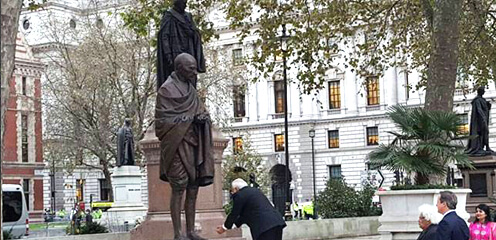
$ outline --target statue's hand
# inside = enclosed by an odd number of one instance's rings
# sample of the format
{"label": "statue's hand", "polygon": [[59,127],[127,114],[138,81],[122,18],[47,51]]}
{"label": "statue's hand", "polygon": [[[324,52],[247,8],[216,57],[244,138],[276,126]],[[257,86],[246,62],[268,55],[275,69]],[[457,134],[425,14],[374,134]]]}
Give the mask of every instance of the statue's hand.
{"label": "statue's hand", "polygon": [[203,112],[199,114],[195,117],[195,122],[198,123],[203,123],[207,122],[210,118],[209,114],[207,113],[209,112]]}

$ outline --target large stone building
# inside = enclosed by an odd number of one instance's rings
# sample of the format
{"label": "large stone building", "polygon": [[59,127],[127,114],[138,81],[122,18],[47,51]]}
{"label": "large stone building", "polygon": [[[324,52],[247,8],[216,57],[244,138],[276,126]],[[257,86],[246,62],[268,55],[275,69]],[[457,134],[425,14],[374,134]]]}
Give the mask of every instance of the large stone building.
{"label": "large stone building", "polygon": [[[294,200],[305,201],[313,196],[313,171],[315,171],[317,192],[323,190],[328,179],[342,176],[348,184],[360,188],[363,182],[371,180],[377,184],[382,180],[378,172],[369,170],[367,155],[379,145],[391,142],[395,137],[388,132],[396,130],[394,125],[386,115],[388,108],[398,104],[415,107],[423,106],[426,91],[413,88],[420,80],[419,72],[413,71],[408,72],[400,68],[390,68],[367,79],[360,77],[349,68],[345,68],[344,56],[353,50],[345,48],[344,44],[340,44],[342,52],[335,54],[334,68],[327,70],[324,88],[314,94],[304,95],[298,84],[294,65],[288,72],[288,105],[289,127],[288,131],[289,143],[289,167],[293,176],[291,185]],[[235,78],[231,79],[234,89],[247,89],[243,92],[233,92],[232,104],[224,109],[230,112],[232,118],[231,125],[226,132],[232,142],[226,151],[229,155],[246,139],[251,140],[251,145],[265,160],[265,167],[269,169],[278,164],[285,164],[284,144],[284,99],[282,71],[276,72],[268,79],[261,78],[256,82],[245,81],[244,88]],[[231,62],[233,68],[238,68],[243,59],[251,57],[254,50],[253,43],[257,36],[250,36],[240,43],[237,32],[229,29],[225,23],[217,26],[219,38],[210,44],[224,51],[225,60]],[[475,93],[463,93],[462,89],[456,89],[454,111],[461,115],[463,122],[462,128],[468,131],[471,98],[475,97]],[[383,187],[390,186],[396,180],[393,173],[383,170],[384,178]],[[485,97],[492,100],[496,94],[493,82],[488,85]],[[315,170],[312,166],[312,138],[308,135],[311,129],[315,130],[314,145]],[[350,41],[358,43],[366,40],[362,33],[358,32]],[[455,170],[454,177],[460,185],[462,176],[455,166],[449,166]],[[495,141],[495,126],[491,120],[491,146]],[[282,60],[277,66],[282,69]]]}
{"label": "large stone building", "polygon": [[40,218],[43,211],[44,192],[43,191],[43,173],[44,165],[43,161],[42,130],[42,114],[41,99],[42,95],[40,79],[44,70],[44,64],[34,56],[32,50],[26,42],[23,34],[19,33],[16,40],[15,63],[15,67],[13,75],[9,82],[10,90],[6,114],[5,125],[5,151],[3,155],[2,183],[21,184],[23,187],[30,219]]}

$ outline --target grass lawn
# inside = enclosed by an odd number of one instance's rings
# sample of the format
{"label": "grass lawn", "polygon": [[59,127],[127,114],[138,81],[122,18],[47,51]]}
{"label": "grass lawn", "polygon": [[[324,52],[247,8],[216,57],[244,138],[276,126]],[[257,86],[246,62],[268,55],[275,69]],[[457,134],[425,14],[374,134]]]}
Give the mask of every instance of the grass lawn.
{"label": "grass lawn", "polygon": [[[40,230],[45,229],[47,228],[47,223],[32,223],[28,225],[30,226],[29,227],[30,231],[36,230]],[[69,225],[69,222],[51,222],[49,223],[48,224],[48,228],[60,228],[64,228]]]}

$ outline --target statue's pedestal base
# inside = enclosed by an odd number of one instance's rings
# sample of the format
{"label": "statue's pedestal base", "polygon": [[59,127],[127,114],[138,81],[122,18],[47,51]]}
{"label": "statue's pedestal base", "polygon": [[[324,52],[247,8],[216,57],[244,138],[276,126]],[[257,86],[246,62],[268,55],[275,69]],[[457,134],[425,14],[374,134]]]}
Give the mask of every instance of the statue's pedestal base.
{"label": "statue's pedestal base", "polygon": [[[173,228],[170,211],[171,186],[167,183],[159,180],[160,154],[161,154],[160,141],[156,138],[153,124],[147,131],[143,140],[139,141],[147,161],[148,199],[148,210],[145,221],[131,231],[131,240],[169,240],[173,239]],[[241,240],[242,233],[241,229],[230,230],[220,236],[216,231],[217,226],[223,225],[226,216],[222,204],[223,195],[222,188],[222,169],[221,167],[223,151],[227,145],[228,140],[222,137],[221,133],[213,129],[214,164],[215,172],[214,183],[205,187],[200,187],[197,199],[196,210],[195,229],[201,237],[209,239]],[[182,230],[184,234],[186,230],[184,213],[181,218],[182,222]]]}
{"label": "statue's pedestal base", "polygon": [[496,156],[490,155],[485,156],[477,157],[468,156],[470,161],[471,160],[475,169],[470,169],[460,166],[457,167],[462,171],[463,179],[463,187],[472,189],[472,193],[468,195],[467,202],[467,212],[471,213],[472,217],[474,215],[476,206],[482,203],[486,204],[491,207],[496,207],[496,205],[490,199],[496,197]]}
{"label": "statue's pedestal base", "polygon": [[[171,218],[170,213],[154,213],[152,214],[148,213],[145,221],[131,232],[132,240],[171,240],[174,238],[172,221]],[[234,240],[240,240],[244,239],[240,237],[242,233],[241,229],[230,230],[220,236],[216,231],[217,226],[223,225],[225,218],[224,211],[222,208],[217,210],[197,210],[195,225],[195,229],[200,236],[204,238],[211,239]],[[182,222],[182,229],[184,233],[186,229],[184,213],[181,218]]]}
{"label": "statue's pedestal base", "polygon": [[114,195],[114,204],[104,215],[102,220],[105,222],[109,222],[113,225],[124,225],[126,221],[130,226],[134,226],[137,219],[143,219],[147,211],[142,201],[141,188],[142,173],[139,166],[122,166],[113,168],[112,183]]}

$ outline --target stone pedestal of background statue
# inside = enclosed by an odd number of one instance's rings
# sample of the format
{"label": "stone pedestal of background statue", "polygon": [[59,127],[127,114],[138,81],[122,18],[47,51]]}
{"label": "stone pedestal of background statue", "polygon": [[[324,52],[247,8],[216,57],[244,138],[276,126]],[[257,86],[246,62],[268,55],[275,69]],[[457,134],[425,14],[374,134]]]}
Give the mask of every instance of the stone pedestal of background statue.
{"label": "stone pedestal of background statue", "polygon": [[468,195],[467,202],[467,212],[471,213],[474,217],[476,206],[482,203],[486,204],[492,208],[496,208],[496,203],[492,202],[491,199],[496,197],[496,156],[492,155],[487,156],[473,157],[469,157],[469,159],[472,163],[475,169],[470,169],[463,166],[458,166],[463,175],[463,188],[467,188],[472,189],[472,193]]}
{"label": "stone pedestal of background statue", "polygon": [[[148,196],[149,202],[149,206],[145,221],[136,228],[131,231],[131,240],[165,240],[173,239],[173,228],[170,213],[170,205],[171,189],[170,184],[159,180],[160,143],[158,139],[155,135],[153,124],[147,131],[144,139],[140,143],[147,161]],[[232,230],[220,235],[216,233],[216,227],[223,224],[225,219],[225,213],[222,204],[223,195],[222,188],[223,182],[221,165],[223,152],[227,144],[228,140],[222,137],[221,133],[212,128],[214,144],[215,174],[214,183],[209,186],[200,188],[197,200],[196,211],[196,218],[195,227],[198,231],[199,235],[208,239],[241,239],[242,229]],[[183,225],[183,231],[185,231],[185,218],[184,211],[181,218]]]}
{"label": "stone pedestal of background statue", "polygon": [[121,166],[113,168],[112,178],[112,182],[114,197],[114,202],[112,206],[105,214],[103,218],[103,221],[109,224],[111,228],[124,225],[126,221],[131,227],[134,226],[136,219],[145,217],[147,209],[144,206],[141,195],[141,185],[142,173],[139,166]]}

